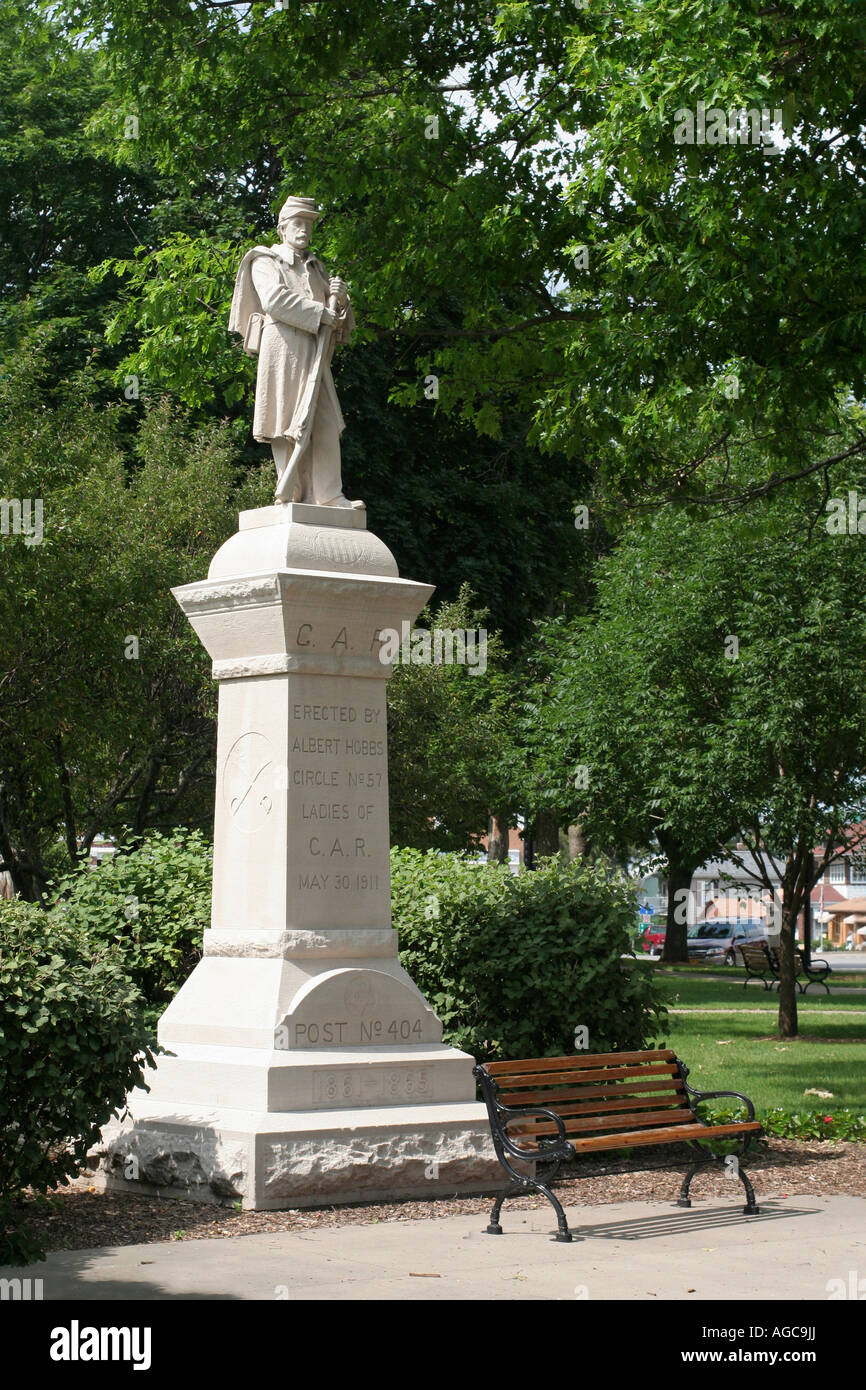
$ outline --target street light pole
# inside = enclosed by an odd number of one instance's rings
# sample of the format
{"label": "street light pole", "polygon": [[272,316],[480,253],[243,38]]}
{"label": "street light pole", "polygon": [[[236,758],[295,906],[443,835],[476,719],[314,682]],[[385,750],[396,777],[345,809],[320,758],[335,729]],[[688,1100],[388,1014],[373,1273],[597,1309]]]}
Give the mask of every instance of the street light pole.
{"label": "street light pole", "polygon": [[815,863],[814,854],[811,854],[809,862],[809,872],[803,913],[804,925],[803,960],[807,972],[811,967],[812,927],[812,906],[811,902],[812,882],[814,875]]}

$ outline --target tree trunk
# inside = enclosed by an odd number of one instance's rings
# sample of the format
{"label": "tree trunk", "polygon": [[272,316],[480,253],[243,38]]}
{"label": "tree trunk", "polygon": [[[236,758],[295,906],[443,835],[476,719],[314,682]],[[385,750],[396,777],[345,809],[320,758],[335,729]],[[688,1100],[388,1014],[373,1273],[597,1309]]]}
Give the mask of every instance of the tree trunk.
{"label": "tree trunk", "polygon": [[555,812],[548,810],[538,812],[533,829],[533,834],[536,854],[540,857],[557,855],[560,849],[559,840],[559,825],[558,818]]}
{"label": "tree trunk", "polygon": [[496,862],[503,863],[508,862],[509,854],[509,819],[507,815],[501,814],[493,814],[490,818],[488,824],[488,841],[487,854],[488,862]]}
{"label": "tree trunk", "polygon": [[687,941],[689,890],[695,866],[685,866],[677,862],[668,862],[668,898],[665,941],[661,958],[667,962],[688,962]]}
{"label": "tree trunk", "polygon": [[5,820],[0,807],[0,865],[11,877],[14,893],[26,901],[41,902],[47,890],[48,872],[38,855],[38,839],[35,832],[28,837],[28,843],[22,846],[19,841],[14,848],[10,836],[6,833]]}
{"label": "tree trunk", "polygon": [[523,860],[524,868],[528,870],[534,870],[536,866],[535,860],[536,854],[535,841],[534,843],[533,832],[529,825],[526,825],[523,832],[523,839],[524,847]]}
{"label": "tree trunk", "polygon": [[568,862],[572,862],[586,857],[586,844],[582,824],[578,823],[568,826]]}

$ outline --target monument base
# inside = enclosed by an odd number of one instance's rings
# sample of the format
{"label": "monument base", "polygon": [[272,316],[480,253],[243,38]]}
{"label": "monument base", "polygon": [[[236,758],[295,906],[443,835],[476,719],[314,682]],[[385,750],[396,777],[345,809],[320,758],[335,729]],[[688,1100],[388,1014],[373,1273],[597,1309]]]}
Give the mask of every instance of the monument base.
{"label": "monument base", "polygon": [[492,1146],[485,1106],[472,1102],[443,1103],[292,1113],[270,1113],[155,1102],[138,1092],[129,1097],[136,1117],[114,1122],[103,1132],[93,1184],[104,1189],[231,1205],[240,1200],[245,1210],[274,1210],[408,1198],[423,1198],[497,1190],[502,1184],[502,1172]]}
{"label": "monument base", "polygon": [[160,1019],[157,1063],[127,1100],[127,1117],[103,1131],[96,1181],[141,1191],[273,1209],[485,1190],[502,1186],[484,1107],[477,1103],[472,1056],[442,1043],[442,1024],[400,962],[391,921],[385,685],[391,668],[380,659],[384,631],[401,631],[430,598],[432,587],[399,578],[395,559],[357,511],[289,504],[242,513],[238,530],[215,555],[207,579],[172,591],[208,651],[219,686],[212,918],[200,960]]}

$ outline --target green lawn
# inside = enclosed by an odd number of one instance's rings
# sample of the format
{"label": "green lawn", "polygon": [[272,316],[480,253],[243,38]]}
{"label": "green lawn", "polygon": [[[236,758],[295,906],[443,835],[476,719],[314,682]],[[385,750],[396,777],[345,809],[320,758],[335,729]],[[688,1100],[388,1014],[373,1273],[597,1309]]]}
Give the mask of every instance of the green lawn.
{"label": "green lawn", "polygon": [[[866,997],[827,997],[822,990],[797,999],[800,1037],[782,1042],[777,1035],[778,998],[751,984],[746,991],[741,984],[673,976],[664,980],[664,995],[671,1011],[666,1040],[690,1069],[689,1083],[700,1089],[742,1091],[754,1101],[758,1113],[777,1105],[791,1111],[819,1111],[827,1114],[846,1107],[866,1115]],[[805,1095],[805,1090],[818,1088],[833,1093],[829,1098]]]}
{"label": "green lawn", "polygon": [[[717,977],[727,982],[739,981],[741,989],[746,979],[746,972],[742,966],[730,967],[718,962],[714,964],[681,963],[671,965],[659,962],[653,967],[660,976],[670,975],[674,977]],[[838,970],[832,973],[829,982],[833,988],[850,986],[862,988],[866,987],[866,971],[843,972]],[[753,982],[749,987],[749,991],[758,989],[762,986]],[[810,993],[815,993],[814,987]]]}
{"label": "green lawn", "polygon": [[[760,983],[753,982],[744,987],[743,979],[719,980],[671,975],[662,977],[665,999],[671,1007],[693,1007],[727,1009],[763,1009],[774,1015],[778,1015],[778,990],[766,991]],[[812,987],[806,995],[798,995],[798,1015],[804,1019],[817,1008],[861,1013],[866,1027],[866,993],[861,993],[854,986],[850,993],[827,994],[824,990]]]}

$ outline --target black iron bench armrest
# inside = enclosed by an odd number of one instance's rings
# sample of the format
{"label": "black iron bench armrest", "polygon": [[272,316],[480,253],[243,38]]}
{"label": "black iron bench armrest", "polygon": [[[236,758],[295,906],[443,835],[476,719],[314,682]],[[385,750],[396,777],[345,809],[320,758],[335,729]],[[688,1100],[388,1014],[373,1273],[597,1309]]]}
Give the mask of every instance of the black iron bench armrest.
{"label": "black iron bench armrest", "polygon": [[564,1121],[555,1110],[542,1106],[506,1107],[496,1100],[495,1105],[495,1116],[501,1140],[513,1156],[524,1160],[536,1156],[518,1148],[506,1129],[511,1120],[531,1115],[539,1115],[548,1117],[556,1123],[559,1136],[555,1139],[529,1135],[525,1137],[537,1143],[539,1154],[557,1153],[563,1157],[573,1157],[573,1150],[567,1138]]}
{"label": "black iron bench armrest", "polygon": [[805,961],[801,959],[801,970],[808,976],[823,979],[832,972],[832,967],[826,960],[819,958],[813,958],[807,968]]}
{"label": "black iron bench armrest", "polygon": [[752,1122],[755,1118],[755,1109],[752,1101],[741,1093],[723,1091],[707,1092],[699,1091],[685,1083],[685,1088],[695,1099],[699,1103],[705,1100],[717,1098],[735,1098],[740,1100],[747,1106],[748,1120]]}
{"label": "black iron bench armrest", "polygon": [[574,1152],[567,1140],[564,1122],[561,1116],[552,1108],[535,1105],[508,1107],[499,1100],[497,1083],[482,1064],[477,1064],[472,1071],[480,1083],[494,1135],[512,1157],[525,1160],[528,1156],[526,1150],[519,1149],[506,1129],[510,1120],[532,1115],[542,1115],[553,1121],[557,1127],[558,1135],[555,1140],[535,1139],[539,1152],[548,1155],[554,1154],[563,1157],[572,1157]]}

